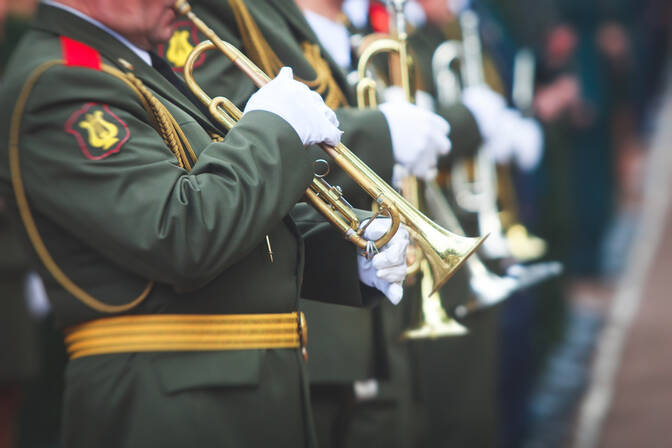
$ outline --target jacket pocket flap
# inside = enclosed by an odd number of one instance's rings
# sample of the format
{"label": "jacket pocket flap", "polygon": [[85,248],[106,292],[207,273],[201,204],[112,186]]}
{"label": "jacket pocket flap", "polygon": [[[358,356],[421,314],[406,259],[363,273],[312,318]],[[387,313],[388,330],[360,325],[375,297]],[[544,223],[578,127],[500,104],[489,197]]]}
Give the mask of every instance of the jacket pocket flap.
{"label": "jacket pocket flap", "polygon": [[157,375],[164,391],[169,394],[189,389],[231,386],[253,386],[259,384],[263,350],[238,350],[234,351],[196,352],[161,354],[152,360]]}

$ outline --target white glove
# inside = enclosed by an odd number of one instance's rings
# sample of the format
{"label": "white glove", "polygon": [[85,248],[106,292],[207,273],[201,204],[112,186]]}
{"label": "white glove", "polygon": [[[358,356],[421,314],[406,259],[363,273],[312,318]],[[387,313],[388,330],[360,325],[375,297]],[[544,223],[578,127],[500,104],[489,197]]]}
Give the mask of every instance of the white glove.
{"label": "white glove", "polygon": [[514,137],[514,152],[516,162],[521,169],[528,172],[537,167],[543,155],[544,141],[543,132],[538,122],[531,118],[522,118],[519,124],[518,129]]}
{"label": "white glove", "polygon": [[524,117],[515,109],[507,108],[501,112],[499,120],[500,125],[497,131],[486,144],[486,149],[498,163],[508,163],[514,159],[520,168],[526,171],[530,171],[538,165],[543,152],[543,135],[540,125],[533,119]]}
{"label": "white glove", "polygon": [[283,67],[275,78],[252,95],[245,106],[244,114],[256,110],[261,110],[274,113],[282,118],[294,129],[305,146],[317,143],[325,142],[331,145],[335,145],[339,142],[342,132],[338,129],[339,123],[333,110],[326,106],[320,95],[310,89],[304,84],[293,79],[292,69],[288,67]]}
{"label": "white glove", "polygon": [[411,174],[426,180],[431,180],[437,175],[437,162],[439,155],[447,154],[451,147],[450,141],[447,136],[450,130],[450,125],[442,117],[404,101],[384,103],[379,108],[386,118],[390,132],[395,161],[407,168]]}
{"label": "white glove", "polygon": [[[367,259],[364,255],[358,255],[358,269],[360,281],[369,286],[374,287],[385,294],[388,299],[395,305],[399,303],[403,296],[403,290],[402,283],[406,276],[406,252],[409,242],[409,236],[408,231],[400,227],[396,233],[388,243],[379,250],[381,251],[371,259]],[[390,228],[391,220],[387,218],[377,218],[367,227],[363,235],[367,240],[377,240]]]}
{"label": "white glove", "polygon": [[[405,91],[399,86],[388,86],[383,92],[384,103],[394,102],[392,103],[407,102]],[[415,104],[423,109],[431,112],[435,112],[435,101],[431,94],[421,90],[417,90],[415,93]]]}
{"label": "white glove", "polygon": [[495,130],[484,143],[484,148],[497,163],[502,164],[507,164],[513,159],[515,148],[515,141],[522,118],[520,114],[517,110],[509,108],[505,108],[500,110],[497,118],[498,126]]}
{"label": "white glove", "polygon": [[506,108],[506,102],[503,97],[486,86],[473,86],[465,89],[462,96],[462,102],[470,111],[474,116],[480,131],[484,140],[488,140],[498,133],[501,124],[500,119],[502,113]]}

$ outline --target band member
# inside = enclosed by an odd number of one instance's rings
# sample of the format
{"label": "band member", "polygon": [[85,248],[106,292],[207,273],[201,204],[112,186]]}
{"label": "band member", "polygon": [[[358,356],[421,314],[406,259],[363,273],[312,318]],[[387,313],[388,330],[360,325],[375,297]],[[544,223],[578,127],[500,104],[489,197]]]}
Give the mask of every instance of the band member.
{"label": "band member", "polygon": [[[70,361],[67,367],[63,425],[64,446],[315,446],[303,361],[307,334],[297,307],[298,295],[362,306],[376,300],[375,287],[398,302],[405,270],[406,230],[400,230],[370,261],[306,205],[295,205],[312,180],[314,156],[305,147],[317,142],[337,143],[341,135],[335,115],[304,85],[293,80],[291,70],[284,69],[248,101],[242,119],[228,132],[215,125],[194,103],[162,59],[149,50],[169,40],[178,20],[169,1],[65,0],[40,4],[34,24],[9,64],[1,94],[3,146],[0,167],[0,188],[12,195],[29,244],[39,262],[58,325],[64,329]],[[390,226],[387,219],[375,219],[363,234],[367,239],[376,239]]]}

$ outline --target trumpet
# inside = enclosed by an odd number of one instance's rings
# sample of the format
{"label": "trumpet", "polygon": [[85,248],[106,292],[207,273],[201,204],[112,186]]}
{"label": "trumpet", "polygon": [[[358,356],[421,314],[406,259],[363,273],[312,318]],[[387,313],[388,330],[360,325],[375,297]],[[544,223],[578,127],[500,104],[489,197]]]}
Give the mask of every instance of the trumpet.
{"label": "trumpet", "polygon": [[[342,144],[332,146],[322,143],[321,147],[343,170],[375,200],[379,207],[379,212],[391,217],[392,224],[388,232],[376,241],[368,241],[362,237],[363,228],[346,202],[342,200],[338,189],[330,186],[322,179],[314,179],[305,195],[315,208],[324,214],[353,244],[369,253],[380,248],[390,240],[400,225],[404,225],[421,247],[429,264],[437,274],[432,283],[433,290],[439,289],[464,262],[483,243],[483,238],[462,238],[452,234],[429,219],[415,208]],[[194,66],[200,55],[206,51],[218,49],[252,80],[258,88],[270,81],[269,77],[234,46],[222,40],[200,19],[194,14],[187,0],[177,0],[172,7],[179,14],[186,16],[207,39],[195,47],[188,56],[184,69],[185,81],[190,89],[208,108],[213,118],[227,129],[232,128],[243,113],[229,100],[223,97],[210,98],[196,82],[193,74]]]}
{"label": "trumpet", "polygon": [[[488,254],[499,253],[503,256],[510,254],[520,260],[539,257],[544,249],[543,240],[535,246],[533,239],[522,224],[515,223],[515,198],[508,176],[500,176],[500,181],[508,180],[510,185],[502,187],[503,200],[512,211],[498,213],[496,202],[497,173],[493,161],[488,159],[486,151],[480,150],[476,160],[476,181],[468,182],[466,169],[457,169],[450,173],[456,201],[462,208],[479,214],[479,229],[489,228],[493,233],[492,244],[486,247]],[[455,308],[455,316],[463,318],[477,311],[500,303],[518,291],[560,274],[564,268],[560,262],[541,262],[530,265],[514,264],[507,269],[506,275],[500,276],[490,271],[475,253],[465,264],[470,276],[469,282],[474,298],[466,303]],[[480,43],[477,32],[477,17],[471,12],[465,12],[460,21],[464,31],[464,43],[457,41],[447,41],[438,46],[432,58],[432,66],[440,103],[449,104],[459,100],[461,92],[461,79],[467,84],[483,82]],[[434,182],[426,185],[425,196],[433,217],[441,224],[457,234],[464,234],[461,224],[448,206],[439,186]],[[515,79],[531,80],[529,55],[523,55]],[[517,83],[518,86],[513,95],[531,101],[532,92]],[[502,219],[510,215],[511,222],[504,237],[502,230]],[[461,78],[454,68],[458,62],[462,64]]]}
{"label": "trumpet", "polygon": [[[407,36],[403,11],[406,0],[391,0],[390,3],[394,11],[393,17],[395,22],[393,27],[397,34],[393,37],[381,36],[369,44],[360,54],[357,70],[359,77],[357,87],[358,107],[373,107],[377,106],[376,93],[377,82],[369,76],[369,67],[374,57],[379,54],[388,54],[390,58],[391,76],[397,75],[407,101],[413,103],[414,98],[410,77],[412,65],[407,46]],[[422,276],[420,282],[420,303],[419,318],[414,327],[406,330],[401,337],[405,339],[420,339],[462,335],[468,333],[467,329],[456,321],[450,318],[442,306],[440,296],[436,289],[431,287],[437,273],[425,257],[422,247],[413,266],[409,267],[409,273],[421,272]],[[402,191],[405,197],[413,203],[415,207],[420,207],[421,193],[420,184],[417,178],[413,176],[408,176],[403,181]],[[391,59],[394,55],[399,59],[393,64]],[[455,238],[465,238],[456,234]]]}
{"label": "trumpet", "polygon": [[[502,228],[497,205],[497,175],[495,162],[485,148],[480,148],[475,159],[475,182],[469,182],[467,171],[464,162],[455,164],[451,174],[451,180],[457,203],[465,210],[478,214],[479,232],[488,231],[492,236],[483,247],[484,252],[491,258],[505,258],[511,255],[510,249]],[[479,24],[477,15],[473,11],[467,10],[460,14],[459,20],[462,31],[462,51],[459,55],[461,59],[461,74],[464,86],[473,86],[485,84],[485,77],[483,71],[481,45],[478,28]],[[433,61],[434,70],[441,70],[440,61]],[[434,56],[438,58],[441,48],[438,47]]]}
{"label": "trumpet", "polygon": [[[515,264],[509,267],[506,275],[500,276],[490,271],[480,259],[476,253],[466,261],[465,266],[469,273],[469,283],[474,299],[456,307],[455,314],[458,318],[464,318],[478,311],[495,305],[505,300],[518,291],[560,274],[563,269],[562,264],[554,261],[548,262],[541,262],[530,265]],[[428,206],[439,223],[457,233],[463,236],[464,232],[459,221],[450,208],[436,181],[426,184],[426,197]]]}
{"label": "trumpet", "polygon": [[[513,187],[507,170],[498,171],[496,164],[486,148],[481,148],[475,157],[474,170],[474,179],[470,181],[470,176],[464,162],[456,162],[452,171],[450,179],[457,204],[464,210],[478,214],[479,232],[484,233],[489,232],[492,234],[483,247],[485,254],[492,258],[507,258],[512,256],[517,260],[525,261],[539,258],[545,253],[546,245],[543,240],[530,234],[526,228],[517,221],[516,207]],[[478,29],[478,17],[473,11],[467,10],[461,14],[459,20],[463,35],[463,42],[449,41],[442,43],[435,51],[432,61],[433,72],[437,85],[439,100],[444,104],[449,104],[459,98],[462,84],[466,86],[484,85],[481,44]],[[516,79],[528,81],[531,77],[529,57],[517,58]],[[519,82],[513,97],[526,100],[531,98],[532,92]],[[462,72],[458,76],[453,67],[458,60]],[[501,211],[498,206],[498,199],[502,201],[503,207]]]}

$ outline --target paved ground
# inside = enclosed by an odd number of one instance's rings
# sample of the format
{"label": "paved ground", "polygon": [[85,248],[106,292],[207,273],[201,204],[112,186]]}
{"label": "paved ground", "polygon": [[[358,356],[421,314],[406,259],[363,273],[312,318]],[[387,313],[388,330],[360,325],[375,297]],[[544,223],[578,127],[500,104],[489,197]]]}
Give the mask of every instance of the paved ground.
{"label": "paved ground", "polygon": [[633,323],[630,334],[625,345],[622,362],[616,378],[613,403],[604,426],[600,446],[605,448],[634,447],[672,447],[672,362],[672,214],[668,214],[662,244],[658,247],[654,262],[649,272],[639,312]]}
{"label": "paved ground", "polygon": [[672,328],[672,194],[672,125],[672,77],[670,77],[651,144],[647,151],[648,162],[642,178],[645,184],[637,226],[638,230],[628,253],[624,271],[617,281],[606,317],[607,324],[602,332],[593,364],[592,380],[583,400],[577,421],[574,448],[672,447]]}

